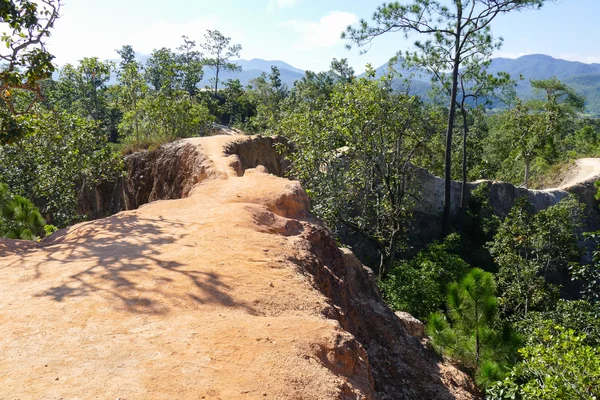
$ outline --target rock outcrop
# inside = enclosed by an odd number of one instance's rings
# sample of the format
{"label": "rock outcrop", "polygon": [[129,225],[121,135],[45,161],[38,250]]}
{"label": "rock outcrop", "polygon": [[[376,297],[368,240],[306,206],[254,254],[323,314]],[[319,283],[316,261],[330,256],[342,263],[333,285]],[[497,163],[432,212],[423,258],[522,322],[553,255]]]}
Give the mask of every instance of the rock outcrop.
{"label": "rock outcrop", "polygon": [[467,376],[441,361],[406,330],[394,313],[382,302],[370,270],[363,266],[351,252],[339,250],[329,232],[308,211],[308,198],[299,184],[276,176],[285,167],[268,137],[216,137],[186,140],[131,157],[126,163],[133,173],[125,181],[95,198],[97,210],[112,202],[114,207],[139,208],[61,230],[40,244],[0,241],[0,278],[4,285],[0,299],[0,347],[4,355],[0,364],[0,398],[289,399],[471,399],[477,397]]}
{"label": "rock outcrop", "polygon": [[[467,202],[469,194],[480,185],[488,185],[490,190],[490,204],[496,215],[504,218],[513,206],[517,198],[526,197],[533,206],[534,211],[539,211],[556,204],[561,200],[572,194],[586,207],[583,231],[594,231],[600,229],[600,213],[598,213],[598,203],[594,197],[597,190],[594,185],[595,180],[600,179],[600,171],[597,175],[587,174],[582,181],[572,181],[556,189],[536,190],[526,189],[509,183],[485,180],[467,183]],[[443,211],[444,188],[443,179],[435,176],[423,169],[418,169],[416,181],[419,183],[420,195],[414,211],[414,230],[413,245],[418,248],[437,239],[441,236],[441,222]],[[462,186],[460,182],[452,181],[451,186],[451,214],[453,219],[457,220],[460,210],[460,201]]]}

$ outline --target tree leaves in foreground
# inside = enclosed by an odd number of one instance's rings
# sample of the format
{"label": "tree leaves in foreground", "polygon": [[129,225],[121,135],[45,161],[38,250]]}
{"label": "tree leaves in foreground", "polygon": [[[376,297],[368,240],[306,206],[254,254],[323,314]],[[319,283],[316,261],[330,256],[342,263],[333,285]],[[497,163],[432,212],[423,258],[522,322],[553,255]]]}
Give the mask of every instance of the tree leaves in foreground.
{"label": "tree leaves in foreground", "polygon": [[7,184],[0,183],[0,237],[11,239],[34,240],[43,235],[44,231],[45,221],[35,206],[28,200],[23,197],[10,192]]}
{"label": "tree leaves in foreground", "polygon": [[48,221],[62,228],[85,217],[77,214],[77,202],[85,190],[94,190],[97,184],[103,181],[114,181],[120,173],[122,162],[120,156],[111,151],[104,140],[97,138],[97,126],[91,121],[64,113],[39,112],[38,116],[28,116],[25,121],[31,128],[31,132],[10,145],[0,146],[0,181],[7,183],[13,192],[32,200]]}
{"label": "tree leaves in foreground", "polygon": [[[21,124],[21,120],[18,116],[29,113],[37,101],[42,100],[40,81],[49,77],[55,69],[52,63],[53,56],[45,50],[45,41],[59,16],[60,0],[42,0],[38,1],[20,0],[0,0],[0,21],[8,30],[0,38],[1,44],[0,49],[0,99],[2,103],[0,107],[0,145],[11,142],[24,133],[26,129]],[[25,92],[26,101],[22,96],[15,96],[18,91]]]}

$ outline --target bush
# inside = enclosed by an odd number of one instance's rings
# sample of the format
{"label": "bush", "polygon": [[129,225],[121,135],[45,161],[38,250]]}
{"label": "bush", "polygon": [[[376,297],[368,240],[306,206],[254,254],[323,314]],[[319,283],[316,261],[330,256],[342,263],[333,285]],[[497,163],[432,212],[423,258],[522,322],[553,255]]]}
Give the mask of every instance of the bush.
{"label": "bush", "polygon": [[37,208],[28,200],[21,196],[12,194],[6,184],[0,183],[0,237],[12,239],[35,240],[39,237],[43,236],[45,222]]}
{"label": "bush", "polygon": [[537,329],[529,344],[519,351],[523,357],[522,361],[515,366],[504,380],[492,386],[487,392],[486,398],[494,400],[507,399],[553,400],[560,399],[568,400],[573,399],[597,399],[600,395],[600,349],[585,344],[585,335],[577,335],[574,331],[547,323],[545,327]]}
{"label": "bush", "polygon": [[394,311],[405,311],[420,319],[424,320],[433,312],[443,309],[446,298],[448,284],[463,277],[469,269],[469,265],[461,259],[458,253],[461,238],[456,234],[451,234],[443,242],[431,244],[411,261],[399,261],[384,279],[378,283],[385,300]]}

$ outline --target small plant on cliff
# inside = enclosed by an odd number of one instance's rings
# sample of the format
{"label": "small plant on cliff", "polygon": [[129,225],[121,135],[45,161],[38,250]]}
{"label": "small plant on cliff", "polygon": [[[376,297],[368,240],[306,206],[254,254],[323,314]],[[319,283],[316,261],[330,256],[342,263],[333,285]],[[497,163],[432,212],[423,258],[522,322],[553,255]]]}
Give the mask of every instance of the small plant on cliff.
{"label": "small plant on cliff", "polygon": [[475,267],[460,283],[455,282],[450,285],[447,300],[447,304],[449,320],[442,313],[434,313],[428,319],[427,332],[432,338],[434,347],[448,356],[458,361],[465,367],[475,372],[476,382],[484,388],[503,377],[503,366],[514,363],[516,359],[516,351],[520,344],[520,338],[512,331],[508,325],[501,325],[498,316],[498,301],[495,295],[496,286],[493,275]]}

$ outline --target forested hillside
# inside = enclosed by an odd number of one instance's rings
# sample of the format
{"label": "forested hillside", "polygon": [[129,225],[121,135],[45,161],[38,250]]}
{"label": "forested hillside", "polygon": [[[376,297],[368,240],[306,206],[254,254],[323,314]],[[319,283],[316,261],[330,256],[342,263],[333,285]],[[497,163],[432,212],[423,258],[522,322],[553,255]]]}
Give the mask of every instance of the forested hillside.
{"label": "forested hillside", "polygon": [[[489,399],[597,399],[600,395],[600,232],[599,203],[592,178],[556,195],[530,190],[553,188],[577,173],[582,158],[600,159],[600,65],[562,61],[538,54],[513,60],[491,58],[502,42],[491,34],[496,16],[540,9],[548,0],[456,1],[415,0],[380,5],[370,19],[352,24],[341,34],[351,51],[367,51],[375,40],[390,40],[390,32],[402,33],[414,42],[414,46],[389,58],[403,61],[396,70],[368,65],[359,77],[347,58],[333,58],[327,72],[302,72],[282,62],[240,61],[244,43],[237,43],[219,30],[209,29],[200,37],[182,36],[177,46],[157,48],[141,61],[125,37],[114,62],[90,56],[58,68],[44,45],[61,13],[59,0],[6,0],[0,8],[0,19],[9,25],[12,33],[1,37],[0,104],[0,238],[40,241],[58,229],[113,212],[104,203],[117,204],[123,185],[135,183],[132,193],[161,192],[147,177],[152,168],[137,170],[128,158],[128,177],[124,157],[142,151],[141,159],[155,156],[147,151],[181,139],[211,135],[229,127],[243,133],[279,137],[275,148],[285,160],[287,178],[299,181],[310,198],[310,212],[324,223],[341,245],[355,250],[376,277],[382,294],[391,310],[408,312],[425,323],[432,349],[465,371],[477,384],[477,392]],[[291,221],[271,233],[284,235],[304,229]],[[243,175],[245,159],[241,156],[226,167]],[[433,189],[425,184],[432,174],[441,178]],[[436,211],[422,212],[434,195]],[[206,168],[187,166],[205,179]]]}

